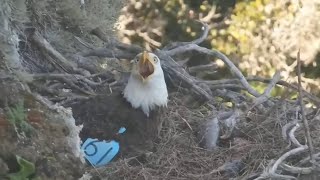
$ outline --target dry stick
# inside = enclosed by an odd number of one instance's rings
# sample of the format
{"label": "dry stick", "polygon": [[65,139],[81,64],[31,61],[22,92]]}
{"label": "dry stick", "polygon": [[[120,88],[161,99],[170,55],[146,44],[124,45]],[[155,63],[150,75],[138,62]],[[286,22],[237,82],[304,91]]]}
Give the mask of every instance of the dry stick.
{"label": "dry stick", "polygon": [[199,46],[195,44],[186,44],[188,45],[181,46],[171,50],[165,51],[163,51],[163,53],[169,56],[172,56],[183,53],[185,52],[194,50],[204,54],[206,54],[210,56],[216,57],[222,60],[228,67],[232,73],[236,75],[236,76],[240,81],[241,83],[246,89],[250,94],[256,97],[260,96],[260,94],[250,86],[246,79],[238,68],[233,64],[231,60],[230,60],[223,54],[217,50],[214,49],[212,50],[202,47]]}
{"label": "dry stick", "polygon": [[212,101],[213,99],[210,88],[205,84],[203,86],[199,86],[198,80],[192,76],[187,73],[184,68],[180,67],[177,66],[177,62],[175,61],[169,56],[163,53],[160,51],[156,52],[156,53],[162,61],[161,62],[164,71],[173,78],[176,78],[176,81],[181,82],[191,87],[191,90],[196,94],[200,96],[209,101]]}
{"label": "dry stick", "polygon": [[82,77],[78,75],[68,74],[34,74],[33,73],[32,78],[37,79],[49,79],[58,80],[62,81],[66,83],[71,87],[78,90],[83,93],[89,95],[95,95],[94,92],[90,92],[86,90],[83,89],[75,84],[77,82],[73,80],[74,78],[72,77],[77,76],[79,76],[76,78]]}
{"label": "dry stick", "polygon": [[94,46],[81,39],[80,37],[76,36],[73,37],[81,43],[81,44],[89,49],[94,49]]}
{"label": "dry stick", "polygon": [[75,77],[76,77],[76,80],[81,80],[88,84],[88,85],[93,86],[93,87],[98,86],[103,84],[103,82],[95,82],[91,80],[90,80],[84,76],[76,74],[75,75],[71,74],[55,74],[43,73],[39,73],[37,74],[32,74],[31,77],[37,79],[57,79],[68,78],[72,80],[74,83],[77,82],[71,79]]}
{"label": "dry stick", "polygon": [[[237,79],[221,79],[223,80],[218,80],[202,81],[202,82],[207,84],[210,85],[229,84],[232,83],[239,83],[239,80]],[[303,95],[307,97],[314,103],[318,106],[320,106],[320,99],[317,97],[302,89],[303,93]],[[291,89],[298,91],[300,89],[295,85],[294,85],[282,80],[281,80],[277,82],[277,85],[279,85],[290,88]],[[264,83],[269,83],[273,80],[271,79],[264,78],[258,77],[246,77],[247,81],[258,81]]]}
{"label": "dry stick", "polygon": [[309,147],[310,158],[313,163],[314,161],[314,156],[313,158],[314,150],[312,142],[312,139],[310,133],[310,131],[307,119],[306,120],[306,115],[304,109],[303,95],[302,91],[301,80],[301,66],[300,53],[300,49],[297,54],[297,71],[298,81],[299,87],[298,85],[299,91],[299,101],[301,109],[302,118],[304,126],[305,134],[307,139],[307,143]]}
{"label": "dry stick", "polygon": [[271,81],[267,87],[262,95],[255,99],[253,104],[251,108],[250,107],[248,111],[250,111],[256,106],[261,104],[265,102],[269,99],[270,95],[270,94],[272,90],[275,86],[276,84],[280,79],[280,73],[278,70],[273,76],[273,77]]}
{"label": "dry stick", "polygon": [[262,174],[257,178],[254,180],[258,180],[268,178],[276,177],[286,179],[296,179],[295,177],[286,175],[281,175],[276,173],[276,171],[278,168],[283,162],[285,160],[290,156],[295,155],[304,151],[308,149],[308,146],[305,145],[291,150],[282,155],[272,166],[267,172],[265,172]]}
{"label": "dry stick", "polygon": [[232,91],[231,91],[227,89],[217,89],[212,92],[215,94],[215,95],[224,99],[229,99],[235,103],[238,104],[244,104],[243,98],[244,99],[246,99],[246,96],[240,93],[239,93]]}
{"label": "dry stick", "polygon": [[300,153],[308,149],[308,146],[304,145],[305,146],[301,146],[297,148],[291,150],[282,155],[274,164],[270,170],[269,172],[274,173],[275,173],[279,165],[286,159],[290,156]]}
{"label": "dry stick", "polygon": [[300,126],[297,122],[296,125],[290,130],[289,134],[288,134],[290,139],[293,144],[294,144],[298,147],[302,146],[298,140],[296,138],[294,134],[295,132]]}
{"label": "dry stick", "polygon": [[208,63],[210,64],[200,65],[187,68],[189,69],[187,70],[191,73],[202,72],[207,70],[218,69],[217,65],[214,63]]}
{"label": "dry stick", "polygon": [[313,170],[313,168],[311,167],[297,167],[288,165],[288,164],[283,163],[280,165],[281,169],[285,169],[284,170],[294,174],[310,174]]}
{"label": "dry stick", "polygon": [[69,73],[69,72],[73,72],[74,67],[75,69],[75,64],[74,64],[70,62],[66,59],[57,51],[51,46],[49,42],[42,37],[41,36],[39,33],[34,33],[32,37],[33,40],[40,49],[46,52],[50,55],[54,57],[57,62],[55,65],[58,65],[62,67],[65,71]]}
{"label": "dry stick", "polygon": [[282,137],[284,140],[289,140],[289,142],[290,144],[291,142],[289,139],[288,132],[289,130],[287,129],[290,129],[296,125],[297,124],[297,120],[289,122],[282,127]]}
{"label": "dry stick", "polygon": [[197,45],[203,42],[207,37],[210,29],[208,25],[207,24],[200,21],[199,22],[203,25],[202,29],[203,27],[203,33],[199,38],[194,40],[190,42],[174,42],[169,44],[165,46],[162,50],[170,50],[175,48],[179,46],[183,46],[189,44],[197,44]]}
{"label": "dry stick", "polygon": [[56,65],[62,68],[65,72],[70,73],[78,73],[83,75],[87,75],[90,74],[89,72],[83,69],[79,68],[78,68],[76,64],[72,62],[67,60],[63,55],[56,50],[54,48],[51,44],[38,33],[34,33],[32,37],[33,40],[38,47],[40,49],[46,53],[48,53],[53,59],[54,57],[55,64],[53,65]]}
{"label": "dry stick", "polygon": [[[300,159],[299,165],[302,165],[307,163],[310,162],[310,157],[309,156],[305,158],[301,160]],[[317,153],[313,155],[314,159],[316,160],[320,160],[320,153]]]}
{"label": "dry stick", "polygon": [[220,85],[211,85],[210,88],[211,90],[222,89],[237,89],[246,90],[242,85],[236,84],[222,84]]}

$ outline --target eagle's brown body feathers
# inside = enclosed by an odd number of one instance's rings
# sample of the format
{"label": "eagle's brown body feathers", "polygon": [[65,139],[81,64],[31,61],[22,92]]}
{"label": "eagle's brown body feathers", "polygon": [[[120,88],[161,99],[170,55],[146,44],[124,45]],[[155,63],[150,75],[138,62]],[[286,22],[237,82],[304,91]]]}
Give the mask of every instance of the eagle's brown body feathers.
{"label": "eagle's brown body feathers", "polygon": [[[144,52],[137,55],[135,59],[132,61],[133,65],[130,77],[122,94],[122,90],[109,94],[97,96],[72,106],[74,115],[78,124],[83,124],[83,129],[80,135],[82,139],[91,138],[97,138],[101,140],[108,140],[117,139],[120,143],[120,151],[122,155],[134,156],[139,154],[139,152],[152,149],[153,142],[158,136],[162,126],[163,117],[161,112],[163,107],[167,107],[168,93],[164,77],[163,71],[160,64],[160,60],[155,54]],[[115,135],[121,127],[125,127],[127,129],[125,133],[117,136]]]}
{"label": "eagle's brown body feathers", "polygon": [[[121,93],[114,93],[109,95],[98,96],[84,101],[72,106],[74,115],[76,118],[78,124],[83,124],[83,128],[80,134],[81,139],[92,138],[97,138],[100,140],[106,140],[117,139],[120,143],[120,153],[124,156],[128,157],[137,155],[144,150],[152,150],[154,141],[156,140],[161,129],[163,119],[161,115],[162,108],[157,108],[151,111],[149,118],[139,109],[133,109],[130,104],[123,98]],[[119,135],[115,135],[121,126],[127,129],[125,133]]]}

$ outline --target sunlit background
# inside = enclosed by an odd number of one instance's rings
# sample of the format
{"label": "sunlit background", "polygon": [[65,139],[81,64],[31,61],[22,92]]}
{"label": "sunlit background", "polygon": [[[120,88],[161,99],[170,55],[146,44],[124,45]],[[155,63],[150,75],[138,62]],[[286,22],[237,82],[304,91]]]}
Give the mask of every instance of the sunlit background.
{"label": "sunlit background", "polygon": [[[320,79],[320,56],[319,52],[320,46],[320,1],[314,0],[243,0],[239,1],[231,0],[131,0],[122,10],[118,22],[118,34],[122,41],[128,43],[140,44],[150,50],[157,48],[161,48],[169,42],[176,41],[189,41],[198,37],[201,33],[201,25],[198,20],[209,24],[210,28],[209,36],[202,46],[218,49],[227,55],[236,64],[240,67],[244,74],[251,76],[270,77],[274,74],[276,70],[281,70],[283,79],[291,83],[297,82],[296,75],[296,56],[299,49],[301,50],[301,58],[303,62],[303,86],[306,90],[319,95]],[[264,86],[259,84],[253,84],[257,89],[262,91]],[[216,76],[223,77],[228,76],[220,73]]]}

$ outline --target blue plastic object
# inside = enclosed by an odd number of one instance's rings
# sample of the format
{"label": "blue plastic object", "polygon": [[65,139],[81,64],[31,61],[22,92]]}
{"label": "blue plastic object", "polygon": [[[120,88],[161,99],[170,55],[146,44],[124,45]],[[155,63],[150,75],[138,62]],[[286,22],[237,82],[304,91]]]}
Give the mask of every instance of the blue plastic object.
{"label": "blue plastic object", "polygon": [[96,139],[89,138],[82,144],[81,149],[84,153],[86,158],[92,165],[96,167],[103,166],[109,163],[117,154],[119,150],[119,143],[113,140],[112,140],[108,142],[104,141],[100,141]]}
{"label": "blue plastic object", "polygon": [[126,128],[125,127],[121,127],[118,132],[118,134],[121,134],[125,132],[126,130]]}

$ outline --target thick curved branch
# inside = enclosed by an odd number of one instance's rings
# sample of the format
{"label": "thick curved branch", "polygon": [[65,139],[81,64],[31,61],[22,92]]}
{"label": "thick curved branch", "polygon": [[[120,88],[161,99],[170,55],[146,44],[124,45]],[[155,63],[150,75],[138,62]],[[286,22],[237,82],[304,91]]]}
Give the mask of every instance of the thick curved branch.
{"label": "thick curved branch", "polygon": [[188,72],[183,68],[169,56],[161,51],[159,50],[155,52],[162,61],[161,62],[162,67],[167,74],[168,75],[177,82],[181,82],[191,88],[192,91],[197,94],[209,101],[212,101],[213,99],[210,88],[207,85],[203,84],[202,86],[197,83],[198,81],[197,79],[188,74]]}
{"label": "thick curved branch", "polygon": [[48,60],[56,67],[68,73],[79,73],[84,75],[88,75],[86,74],[90,73],[82,69],[78,68],[76,64],[66,59],[63,55],[53,48],[49,42],[38,33],[36,32],[32,35],[32,39],[40,50],[44,52],[44,54],[49,54]]}
{"label": "thick curved branch", "polygon": [[278,168],[283,162],[284,161],[289,157],[305,151],[308,149],[308,146],[304,145],[291,150],[282,155],[279,159],[275,161],[270,169],[266,172],[265,172],[258,178],[256,179],[264,179],[269,177],[273,178],[272,177],[276,178],[274,177],[289,179],[296,179],[295,177],[286,175],[280,175],[276,173],[276,172]]}
{"label": "thick curved branch", "polygon": [[214,49],[212,50],[202,47],[199,46],[195,44],[189,44],[187,45],[178,47],[174,49],[166,51],[163,51],[162,53],[167,55],[168,56],[173,56],[179,54],[185,53],[185,52],[194,50],[195,51],[214,57],[221,59],[228,67],[233,74],[239,79],[241,83],[247,90],[250,94],[256,97],[260,96],[260,95],[257,91],[252,88],[244,76],[238,68],[233,64],[231,60],[230,60],[223,54],[217,50]]}

